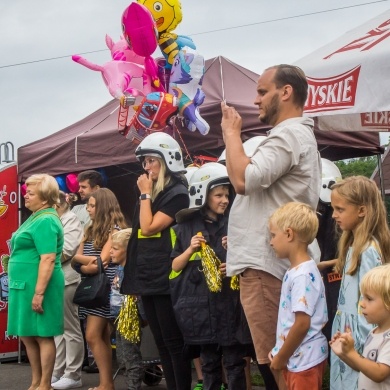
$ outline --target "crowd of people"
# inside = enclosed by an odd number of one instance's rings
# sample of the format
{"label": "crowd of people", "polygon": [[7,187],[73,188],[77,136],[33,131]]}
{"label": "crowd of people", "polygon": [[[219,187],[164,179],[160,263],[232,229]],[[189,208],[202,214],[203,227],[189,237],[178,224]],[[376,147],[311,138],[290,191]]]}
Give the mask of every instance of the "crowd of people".
{"label": "crowd of people", "polygon": [[[113,390],[111,333],[126,296],[137,302],[138,323],[150,326],[158,352],[167,388],[171,390],[192,390],[192,360],[201,363],[196,390],[249,390],[251,386],[247,373],[248,363],[252,357],[257,363],[267,390],[321,389],[324,373],[330,361],[330,389],[380,389],[390,385],[390,264],[390,235],[384,203],[375,183],[360,175],[335,182],[329,189],[332,215],[340,235],[337,255],[319,264],[311,248],[319,229],[318,206],[321,188],[321,161],[313,131],[314,120],[302,117],[308,86],[304,72],[295,66],[282,64],[265,70],[258,81],[255,103],[259,108],[259,121],[272,127],[267,136],[259,139],[249,153],[241,139],[242,120],[238,112],[223,101],[221,126],[226,149],[220,163],[206,163],[187,176],[180,145],[172,136],[161,132],[149,134],[138,146],[135,153],[145,172],[137,180],[139,199],[134,208],[130,229],[113,192],[104,186],[97,171],[86,171],[79,175],[79,193],[85,204],[71,209],[73,195],[60,192],[54,178],[45,174],[31,176],[26,182],[25,205],[32,213],[12,237],[9,270],[9,307],[8,334],[20,336],[26,348],[32,371],[30,390],[68,389],[82,387],[81,371],[86,354],[82,339],[89,345],[99,372],[99,385],[89,390]],[[75,305],[72,298],[80,281],[97,273],[100,261],[111,284],[111,296],[103,306],[88,308]],[[117,356],[126,371],[128,390],[140,390],[143,375],[140,342],[129,341],[117,328]],[[330,267],[340,274],[341,284],[335,315],[330,318],[321,271]],[[324,337],[323,328],[329,320],[333,321],[331,337]],[[333,235],[321,238],[328,242],[338,240]]]}

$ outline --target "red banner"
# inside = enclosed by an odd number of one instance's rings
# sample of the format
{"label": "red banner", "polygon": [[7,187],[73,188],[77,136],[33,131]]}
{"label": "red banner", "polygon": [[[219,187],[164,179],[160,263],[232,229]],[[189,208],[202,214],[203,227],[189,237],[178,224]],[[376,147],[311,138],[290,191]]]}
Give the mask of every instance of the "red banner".
{"label": "red banner", "polygon": [[338,110],[353,107],[355,104],[356,93],[361,66],[360,65],[342,74],[326,78],[312,78],[307,76],[308,85],[308,96],[304,110],[307,113],[319,112],[323,111]]}
{"label": "red banner", "polygon": [[17,173],[17,168],[16,164],[7,165],[3,167],[0,164],[0,359],[5,358],[13,357],[17,356],[18,346],[18,341],[16,336],[10,337],[7,333],[8,295],[8,264],[10,253],[10,240],[13,232],[17,231],[18,225],[18,196]]}

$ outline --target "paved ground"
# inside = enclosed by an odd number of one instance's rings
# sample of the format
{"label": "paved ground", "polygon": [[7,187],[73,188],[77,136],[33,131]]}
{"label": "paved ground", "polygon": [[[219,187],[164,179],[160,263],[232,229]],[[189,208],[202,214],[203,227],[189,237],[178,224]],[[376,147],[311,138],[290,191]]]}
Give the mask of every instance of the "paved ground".
{"label": "paved ground", "polygon": [[[31,373],[30,368],[28,363],[6,362],[8,363],[0,363],[0,390],[26,390],[30,384]],[[97,385],[98,383],[98,374],[88,374],[83,372],[82,377],[83,386],[79,390],[86,390]],[[126,390],[126,385],[124,375],[119,374],[115,380],[115,386],[116,390]],[[159,384],[160,385],[152,386],[142,385],[142,389],[158,390],[167,389],[163,378]],[[264,389],[263,387],[253,386],[252,389],[257,390]],[[196,381],[195,380],[196,376],[194,371],[193,374],[194,379],[193,384],[195,386]],[[252,365],[252,369],[256,372],[256,368]]]}

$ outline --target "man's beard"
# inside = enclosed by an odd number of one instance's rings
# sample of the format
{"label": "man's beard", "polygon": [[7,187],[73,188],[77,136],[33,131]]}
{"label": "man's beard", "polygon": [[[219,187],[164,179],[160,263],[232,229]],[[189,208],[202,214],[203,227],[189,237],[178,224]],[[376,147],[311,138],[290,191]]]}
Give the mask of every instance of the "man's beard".
{"label": "man's beard", "polygon": [[264,109],[264,116],[259,120],[264,124],[269,125],[273,125],[277,122],[276,121],[279,114],[279,110],[280,106],[279,101],[279,97],[277,93],[275,93],[271,100],[270,104],[266,107]]}

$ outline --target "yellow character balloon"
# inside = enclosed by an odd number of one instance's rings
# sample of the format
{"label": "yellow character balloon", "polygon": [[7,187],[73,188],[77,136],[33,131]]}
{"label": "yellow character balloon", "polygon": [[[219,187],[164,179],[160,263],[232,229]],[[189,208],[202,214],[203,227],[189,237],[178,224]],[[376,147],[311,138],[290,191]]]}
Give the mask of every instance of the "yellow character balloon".
{"label": "yellow character balloon", "polygon": [[138,0],[138,3],[143,4],[151,13],[156,23],[158,31],[161,34],[165,32],[169,32],[175,29],[182,20],[182,15],[181,4],[179,0]]}
{"label": "yellow character balloon", "polygon": [[155,21],[159,35],[158,44],[166,60],[166,67],[171,69],[174,59],[182,47],[187,46],[195,50],[196,48],[191,38],[183,35],[178,35],[172,32],[182,20],[182,15],[181,4],[179,0],[138,0],[138,2],[146,7],[152,15]]}

